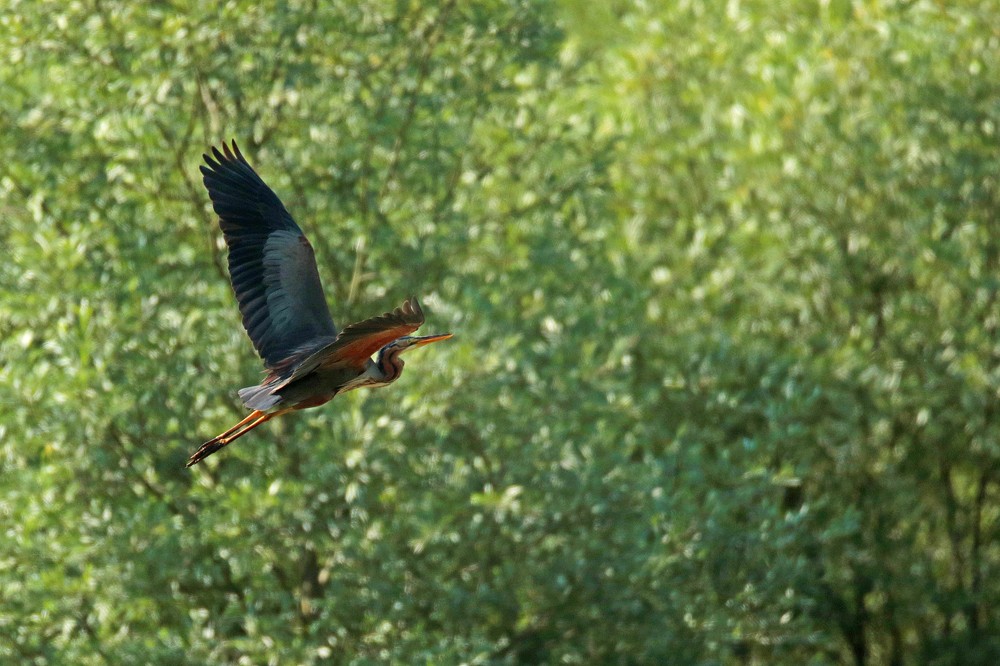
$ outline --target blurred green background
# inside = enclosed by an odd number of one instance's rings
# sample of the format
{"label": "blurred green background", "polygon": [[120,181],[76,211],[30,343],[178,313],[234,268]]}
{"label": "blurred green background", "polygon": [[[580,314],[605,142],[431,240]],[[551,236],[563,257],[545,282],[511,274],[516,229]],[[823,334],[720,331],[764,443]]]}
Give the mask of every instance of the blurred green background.
{"label": "blurred green background", "polygon": [[[1000,664],[1000,140],[1000,3],[878,0],[558,3],[512,0],[466,2],[9,0],[0,18],[0,455],[0,662],[16,664]],[[335,320],[343,325],[421,296],[430,332],[454,330],[456,339],[413,355],[400,382],[270,423],[192,471],[182,465],[197,445],[244,415],[234,390],[261,377],[228,284],[223,244],[197,169],[202,151],[232,136],[312,239]]]}

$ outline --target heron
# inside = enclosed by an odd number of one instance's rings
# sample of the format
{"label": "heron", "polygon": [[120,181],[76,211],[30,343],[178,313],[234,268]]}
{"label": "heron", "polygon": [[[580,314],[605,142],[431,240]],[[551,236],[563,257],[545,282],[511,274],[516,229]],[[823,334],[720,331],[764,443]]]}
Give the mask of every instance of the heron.
{"label": "heron", "polygon": [[233,139],[230,146],[223,142],[221,151],[213,146],[200,169],[228,248],[229,275],[242,317],[242,323],[267,372],[260,384],[240,389],[237,393],[250,414],[233,426],[204,443],[186,462],[191,467],[264,423],[289,412],[323,405],[341,393],[359,388],[386,386],[400,377],[404,367],[402,355],[410,350],[452,337],[452,333],[411,336],[425,321],[418,299],[410,297],[392,311],[351,324],[338,331],[332,319],[321,284],[313,247],[280,200],[250,165]]}

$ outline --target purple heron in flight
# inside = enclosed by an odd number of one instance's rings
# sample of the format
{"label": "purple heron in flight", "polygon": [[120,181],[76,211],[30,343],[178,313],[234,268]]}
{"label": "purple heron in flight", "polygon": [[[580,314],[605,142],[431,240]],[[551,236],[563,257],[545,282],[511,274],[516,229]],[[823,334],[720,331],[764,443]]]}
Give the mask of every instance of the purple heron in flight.
{"label": "purple heron in flight", "polygon": [[229,273],[245,328],[268,373],[259,385],[239,389],[239,397],[252,412],[237,424],[203,444],[186,462],[189,468],[266,421],[288,412],[322,405],[347,390],[387,385],[399,378],[404,366],[401,355],[414,348],[451,337],[451,333],[417,337],[411,336],[425,321],[418,301],[411,297],[395,310],[346,326],[338,332],[332,319],[323,293],[312,246],[276,195],[254,171],[233,141],[231,148],[224,143],[222,151],[212,147],[212,156],[204,155],[203,178],[228,247]]}

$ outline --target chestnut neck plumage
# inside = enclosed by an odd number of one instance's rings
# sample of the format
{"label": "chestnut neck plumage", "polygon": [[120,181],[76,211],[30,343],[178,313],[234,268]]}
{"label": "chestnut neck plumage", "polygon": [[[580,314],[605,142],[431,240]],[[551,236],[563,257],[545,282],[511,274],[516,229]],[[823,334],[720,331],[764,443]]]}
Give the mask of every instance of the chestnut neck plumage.
{"label": "chestnut neck plumage", "polygon": [[400,355],[409,350],[436,341],[450,338],[452,334],[441,334],[437,335],[417,337],[407,336],[400,337],[381,348],[375,360],[367,360],[365,370],[355,378],[342,385],[337,392],[342,392],[364,387],[382,386],[394,382],[401,374],[405,365]]}
{"label": "chestnut neck plumage", "polygon": [[401,357],[401,353],[405,347],[398,344],[398,341],[394,341],[381,349],[373,365],[368,368],[368,372],[375,380],[374,385],[381,385],[388,384],[398,379],[404,369],[404,363]]}

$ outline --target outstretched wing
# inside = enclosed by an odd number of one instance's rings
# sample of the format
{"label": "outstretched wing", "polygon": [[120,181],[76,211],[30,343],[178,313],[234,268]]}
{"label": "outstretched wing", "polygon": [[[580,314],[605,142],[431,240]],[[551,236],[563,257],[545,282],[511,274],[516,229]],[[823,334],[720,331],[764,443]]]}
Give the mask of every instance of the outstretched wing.
{"label": "outstretched wing", "polygon": [[201,166],[204,184],[208,191],[229,249],[229,272],[245,328],[255,348],[267,367],[272,367],[315,338],[336,336],[337,332],[324,297],[312,247],[279,199],[250,166],[233,140],[231,149],[224,142],[222,151],[212,147],[212,156],[203,155],[207,166]]}
{"label": "outstretched wing", "polygon": [[393,340],[416,331],[424,322],[424,315],[417,300],[411,297],[395,310],[345,327],[336,339],[317,349],[304,350],[281,366],[272,370],[272,374],[265,380],[275,390],[304,377],[318,368],[353,367],[359,372],[363,371],[367,362],[374,353]]}
{"label": "outstretched wing", "polygon": [[411,297],[393,311],[346,326],[340,333],[335,341],[328,348],[328,355],[321,365],[328,366],[343,363],[354,363],[362,365],[377,351],[390,342],[398,338],[414,332],[424,323],[424,315],[416,298]]}

